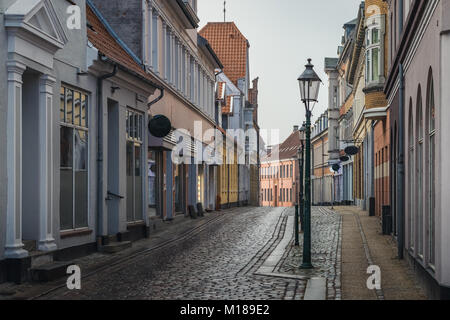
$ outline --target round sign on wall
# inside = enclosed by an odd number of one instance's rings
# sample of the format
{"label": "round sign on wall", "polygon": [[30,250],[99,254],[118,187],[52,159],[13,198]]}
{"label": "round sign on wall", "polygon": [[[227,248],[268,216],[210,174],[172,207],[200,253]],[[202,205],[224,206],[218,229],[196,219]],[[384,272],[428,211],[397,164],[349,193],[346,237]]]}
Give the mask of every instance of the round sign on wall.
{"label": "round sign on wall", "polygon": [[350,157],[346,155],[342,156],[340,158],[341,163],[342,162],[346,162],[350,160]]}
{"label": "round sign on wall", "polygon": [[338,172],[340,169],[340,164],[334,164],[332,167],[333,171]]}
{"label": "round sign on wall", "polygon": [[349,147],[345,148],[345,153],[349,155],[353,155],[351,156],[358,154],[359,150],[359,148],[355,146],[347,146]]}
{"label": "round sign on wall", "polygon": [[166,137],[170,132],[172,128],[170,120],[165,116],[163,115],[155,115],[149,122],[148,128],[150,133],[155,137],[160,138]]}

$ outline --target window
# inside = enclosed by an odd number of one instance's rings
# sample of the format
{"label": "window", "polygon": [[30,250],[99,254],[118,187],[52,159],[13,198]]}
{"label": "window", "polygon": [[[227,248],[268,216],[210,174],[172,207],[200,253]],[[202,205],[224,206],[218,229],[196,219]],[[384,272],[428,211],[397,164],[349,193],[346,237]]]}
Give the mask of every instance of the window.
{"label": "window", "polygon": [[197,94],[196,92],[197,97],[196,98],[196,102],[197,106],[201,106],[202,102],[201,90],[202,78],[201,66],[197,64],[197,81],[196,85],[197,85],[196,89]]}
{"label": "window", "polygon": [[86,94],[66,87],[61,87],[60,92],[60,230],[70,230],[84,228],[88,227],[88,121],[87,114],[88,98]]}
{"label": "window", "polygon": [[413,116],[412,99],[410,103],[409,120],[409,164],[408,162],[409,170],[409,177],[410,181],[409,186],[409,221],[410,231],[409,229],[410,237],[410,249],[414,249],[414,234],[415,236],[414,228],[415,220],[414,222],[415,210],[414,201],[415,197],[414,192],[414,154],[415,150],[414,141],[414,133]]}
{"label": "window", "polygon": [[172,45],[171,40],[171,32],[169,28],[167,26],[166,29],[166,33],[165,37],[166,41],[166,64],[165,68],[166,68],[165,72],[165,76],[168,82],[171,83],[172,81],[172,70],[171,61],[172,56],[171,49]]}
{"label": "window", "polygon": [[381,69],[380,56],[381,51],[380,40],[380,30],[377,28],[372,28],[368,30],[367,35],[366,63],[366,83],[375,83],[379,82],[380,78]]}
{"label": "window", "polygon": [[126,182],[127,190],[126,198],[127,216],[127,221],[130,222],[138,221],[142,220],[143,208],[143,169],[142,165],[143,147],[143,114],[137,112],[128,108],[126,118],[126,137],[127,141],[126,148],[126,174],[127,178]]}
{"label": "window", "polygon": [[189,82],[190,92],[190,99],[194,104],[195,98],[195,62],[193,58],[191,56],[190,63],[190,78]]}
{"label": "window", "polygon": [[366,71],[365,75],[366,79],[366,85],[372,84],[376,84],[380,83],[381,78],[384,74],[384,41],[382,40],[384,36],[384,24],[385,24],[383,15],[377,15],[371,17],[367,19],[366,43]]}
{"label": "window", "polygon": [[179,82],[181,69],[180,66],[180,56],[179,45],[178,40],[175,40],[175,80],[175,85],[177,89],[180,89],[180,84]]}
{"label": "window", "polygon": [[158,33],[159,35],[158,28],[158,16],[156,12],[153,12],[152,17],[152,29],[151,27],[152,33],[152,38],[151,40],[152,44],[151,46],[152,66],[157,73],[159,69],[158,62],[159,62],[158,57]]}
{"label": "window", "polygon": [[181,76],[182,82],[181,87],[182,93],[186,95],[187,91],[186,80],[186,52],[184,48],[184,47],[180,50],[182,51],[181,54]]}
{"label": "window", "polygon": [[416,163],[416,175],[417,179],[416,184],[417,213],[418,243],[418,252],[419,256],[423,258],[423,241],[424,221],[423,216],[424,214],[423,195],[423,144],[424,140],[423,133],[422,101],[422,98],[420,86],[419,86],[417,102],[417,120],[416,135],[417,139],[416,144],[416,154],[417,158]]}

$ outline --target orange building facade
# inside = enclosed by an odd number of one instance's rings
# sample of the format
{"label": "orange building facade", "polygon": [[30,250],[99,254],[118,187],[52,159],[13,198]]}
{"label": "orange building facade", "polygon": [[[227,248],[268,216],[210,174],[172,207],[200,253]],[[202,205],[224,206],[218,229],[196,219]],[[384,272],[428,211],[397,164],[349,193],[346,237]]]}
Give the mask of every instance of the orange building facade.
{"label": "orange building facade", "polygon": [[281,144],[269,151],[267,156],[262,158],[260,172],[260,192],[261,206],[266,207],[293,207],[298,202],[299,168],[297,157],[298,149],[301,148],[301,133],[296,125],[292,134]]}

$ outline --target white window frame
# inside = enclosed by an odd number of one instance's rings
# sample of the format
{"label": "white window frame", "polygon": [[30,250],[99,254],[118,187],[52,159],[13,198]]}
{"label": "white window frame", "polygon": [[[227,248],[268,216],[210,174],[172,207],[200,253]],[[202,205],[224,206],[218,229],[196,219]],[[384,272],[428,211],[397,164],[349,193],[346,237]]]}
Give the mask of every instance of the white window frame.
{"label": "white window frame", "polygon": [[[134,147],[138,146],[141,148],[141,152],[139,161],[141,166],[140,171],[142,179],[141,190],[142,196],[141,200],[141,204],[142,212],[136,212],[136,192],[134,189],[136,184],[135,179],[136,176],[133,173],[133,213],[132,211],[133,219],[128,221],[128,213],[127,216],[127,223],[133,223],[142,221],[145,213],[145,190],[144,186],[145,182],[145,170],[144,163],[143,159],[146,159],[146,153],[144,149],[145,117],[144,113],[141,112],[128,106],[127,105],[126,112],[126,141],[127,145],[129,142],[133,143],[133,172],[135,172],[135,162],[136,164],[135,156]],[[136,126],[136,123],[132,129],[129,120],[131,120],[130,116],[137,117],[140,125]],[[137,129],[135,133],[133,129]],[[127,197],[129,196],[127,193]]]}
{"label": "white window frame", "polygon": [[[88,229],[90,225],[90,196],[89,198],[90,190],[90,149],[90,133],[89,129],[90,121],[90,102],[91,96],[86,92],[62,83],[60,89],[64,88],[65,92],[64,119],[61,119],[61,112],[59,122],[60,128],[63,127],[71,128],[73,130],[72,137],[74,140],[76,130],[84,131],[87,136],[87,149],[86,160],[87,182],[87,210],[86,215],[87,221],[87,225],[79,228],[76,227],[76,191],[74,163],[76,157],[72,149],[72,188],[72,218],[73,228],[69,229],[62,229],[61,222],[59,227],[61,232],[83,230]],[[75,92],[85,97],[85,125],[80,123],[79,125],[75,124],[75,103],[72,103],[72,123],[67,122],[67,90],[71,90],[73,94],[73,100],[75,96]],[[76,147],[74,141],[73,142],[72,148]],[[59,165],[59,170],[64,168]],[[80,113],[83,111],[80,107]],[[61,216],[61,211],[59,213]]]}
{"label": "white window frame", "polygon": [[[366,60],[365,58],[366,70],[365,75],[366,85],[373,85],[380,84],[385,82],[384,68],[385,60],[384,48],[385,28],[385,15],[373,15],[367,19],[366,26],[366,35],[365,39],[366,51]],[[372,54],[374,50],[378,50],[378,80],[373,80],[373,56]],[[378,34],[379,40],[377,43],[372,43],[372,36],[374,30],[378,30]]]}

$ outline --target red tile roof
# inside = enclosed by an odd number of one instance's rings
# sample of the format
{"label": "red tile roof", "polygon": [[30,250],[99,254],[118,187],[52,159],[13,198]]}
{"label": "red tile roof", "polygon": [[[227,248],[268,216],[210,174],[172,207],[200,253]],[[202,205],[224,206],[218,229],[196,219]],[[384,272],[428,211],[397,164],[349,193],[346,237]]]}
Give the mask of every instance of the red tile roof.
{"label": "red tile roof", "polygon": [[223,106],[222,107],[222,114],[229,114],[233,113],[233,96],[227,96],[225,100],[226,100],[226,104]]}
{"label": "red tile roof", "polygon": [[[300,131],[294,131],[282,144],[274,148],[271,153],[272,155],[276,153],[277,151],[279,154],[279,160],[298,158],[297,157],[298,150],[301,146],[300,135]],[[261,160],[264,161],[271,160],[267,157],[263,159]]]}
{"label": "red tile roof", "polygon": [[225,98],[225,93],[226,83],[224,82],[218,82],[217,97],[218,100],[224,100]]}
{"label": "red tile roof", "polygon": [[249,42],[242,34],[235,24],[233,22],[219,23],[209,23],[199,32],[202,37],[206,38],[224,66],[224,72],[232,82],[236,85],[238,79],[246,78],[247,68],[247,50],[249,47]]}
{"label": "red tile roof", "polygon": [[138,74],[139,75],[150,81],[154,80],[144,69],[142,65],[136,62],[134,58],[124,49],[110,33],[96,14],[90,7],[89,5],[86,5],[86,10],[87,20],[90,26],[87,28],[88,40],[103,54],[111,60],[120,65],[128,70]]}

